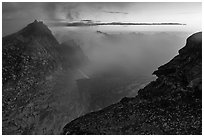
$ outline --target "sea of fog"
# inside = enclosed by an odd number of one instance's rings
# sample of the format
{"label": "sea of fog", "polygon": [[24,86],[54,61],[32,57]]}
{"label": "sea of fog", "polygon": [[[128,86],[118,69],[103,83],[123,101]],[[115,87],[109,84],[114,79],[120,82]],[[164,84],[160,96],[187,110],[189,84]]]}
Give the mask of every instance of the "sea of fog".
{"label": "sea of fog", "polygon": [[137,26],[108,26],[74,27],[50,27],[57,40],[61,42],[65,41],[74,40],[83,50],[85,54],[89,58],[90,62],[89,66],[86,66],[85,71],[90,75],[93,73],[97,73],[104,70],[113,69],[120,69],[125,72],[129,74],[140,74],[149,75],[160,66],[166,63],[176,55],[178,54],[178,50],[184,46],[186,41],[186,38],[194,32],[187,31],[187,26],[183,25],[176,26],[172,25],[153,25],[149,26],[145,25],[141,25]]}

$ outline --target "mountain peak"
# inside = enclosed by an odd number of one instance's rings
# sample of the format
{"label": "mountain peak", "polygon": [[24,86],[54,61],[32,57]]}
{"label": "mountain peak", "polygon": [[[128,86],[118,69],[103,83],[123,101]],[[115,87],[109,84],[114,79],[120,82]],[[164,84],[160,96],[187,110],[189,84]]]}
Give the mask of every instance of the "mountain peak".
{"label": "mountain peak", "polygon": [[35,21],[29,24],[23,29],[20,31],[18,32],[25,36],[32,35],[36,36],[49,35],[51,34],[51,32],[47,26],[41,21],[35,20]]}

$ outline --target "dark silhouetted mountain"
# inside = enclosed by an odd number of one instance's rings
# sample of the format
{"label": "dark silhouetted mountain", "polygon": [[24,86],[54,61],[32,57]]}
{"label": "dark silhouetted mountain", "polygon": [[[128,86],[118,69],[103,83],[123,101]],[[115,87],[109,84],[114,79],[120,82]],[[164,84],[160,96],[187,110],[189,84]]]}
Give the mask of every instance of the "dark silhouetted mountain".
{"label": "dark silhouetted mountain", "polygon": [[125,97],[119,102],[96,112],[90,113],[76,119],[66,125],[63,130],[63,134],[137,134],[202,134],[202,36],[202,32],[191,35],[187,40],[185,47],[179,50],[179,54],[166,64],[162,66],[156,71],[154,73],[158,78],[139,91],[137,97],[129,98]]}
{"label": "dark silhouetted mountain", "polygon": [[[78,109],[79,104],[68,98],[68,96],[77,97],[76,92],[71,95],[69,91],[71,87],[69,84],[73,81],[72,77],[73,73],[68,70],[70,68],[64,68],[64,64],[71,60],[71,56],[83,56],[79,47],[65,47],[59,44],[46,25],[39,21],[35,21],[16,33],[3,37],[2,46],[2,76],[3,80],[2,93],[2,130],[3,134],[58,134],[62,129],[63,122],[70,121],[69,119],[76,118],[80,111],[74,111],[74,109]],[[70,117],[67,117],[67,111],[64,111],[63,105],[68,103],[68,101],[73,101],[72,108],[73,113],[70,113]],[[70,58],[60,53],[63,50],[68,53]],[[80,53],[75,54],[78,49]],[[68,66],[73,67],[70,63]],[[61,103],[58,103],[60,99]]]}

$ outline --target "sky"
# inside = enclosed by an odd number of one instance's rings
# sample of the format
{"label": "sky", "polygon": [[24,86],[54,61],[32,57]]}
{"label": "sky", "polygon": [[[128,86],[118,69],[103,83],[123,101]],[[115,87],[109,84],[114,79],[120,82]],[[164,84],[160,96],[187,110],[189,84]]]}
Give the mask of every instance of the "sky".
{"label": "sky", "polygon": [[89,3],[79,3],[81,2],[73,3],[69,2],[65,3],[53,3],[49,2],[39,3],[21,3],[7,2],[2,4],[3,36],[16,31],[31,22],[35,19],[41,20],[45,22],[68,22],[84,20],[89,20],[105,22],[132,22],[139,23],[143,22],[154,23],[166,22],[179,23],[187,24],[189,29],[193,31],[201,31],[202,10],[202,6],[201,2],[165,2],[161,3],[157,2],[143,2],[125,3],[127,2],[117,3],[112,2],[108,3],[106,2],[100,3]]}

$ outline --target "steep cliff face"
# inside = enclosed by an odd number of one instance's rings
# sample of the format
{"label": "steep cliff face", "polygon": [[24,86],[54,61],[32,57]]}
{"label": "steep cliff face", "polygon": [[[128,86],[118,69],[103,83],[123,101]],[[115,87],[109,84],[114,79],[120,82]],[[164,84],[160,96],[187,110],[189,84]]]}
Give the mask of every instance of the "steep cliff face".
{"label": "steep cliff face", "polygon": [[133,98],[124,98],[119,102],[103,109],[99,111],[90,113],[74,120],[66,125],[63,130],[63,134],[202,134],[202,63],[202,32],[191,35],[187,40],[185,47],[179,50],[179,54],[166,64],[162,66],[156,71],[154,73],[158,78],[139,91],[137,96]]}
{"label": "steep cliff face", "polygon": [[[77,92],[72,93],[71,85],[74,85],[73,74],[69,68],[64,69],[64,63],[68,64],[60,52],[64,47],[61,46],[54,37],[46,25],[41,22],[35,21],[18,32],[3,38],[2,45],[2,76],[3,80],[2,93],[2,130],[3,134],[59,134],[64,123],[67,122],[76,117],[80,114],[82,110],[80,105],[69,98],[70,96],[76,99],[77,95]],[[69,105],[64,108],[64,104]],[[69,109],[70,105],[73,107]],[[72,101],[72,104],[68,102]],[[68,112],[70,116],[67,116]],[[72,48],[67,49],[71,50]]]}

